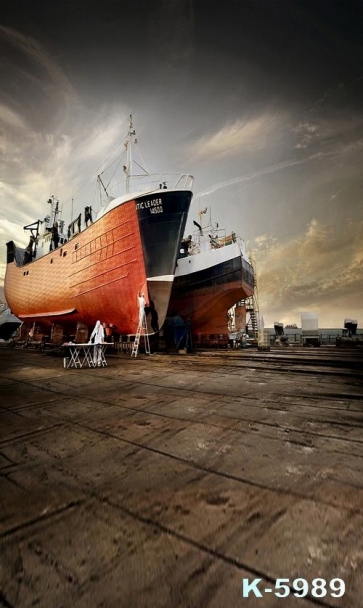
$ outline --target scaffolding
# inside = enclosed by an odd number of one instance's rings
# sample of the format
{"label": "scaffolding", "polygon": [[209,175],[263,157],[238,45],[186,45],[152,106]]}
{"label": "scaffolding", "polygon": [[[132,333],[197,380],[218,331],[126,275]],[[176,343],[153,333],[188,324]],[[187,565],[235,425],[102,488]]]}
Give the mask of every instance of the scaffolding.
{"label": "scaffolding", "polygon": [[[239,302],[238,305],[245,306],[246,312],[246,333],[251,337],[258,340],[258,333],[261,328],[258,298],[258,294],[256,272],[256,265],[254,261],[251,256],[249,261],[252,266],[254,270],[254,291],[253,295]],[[247,312],[249,316],[247,317]]]}

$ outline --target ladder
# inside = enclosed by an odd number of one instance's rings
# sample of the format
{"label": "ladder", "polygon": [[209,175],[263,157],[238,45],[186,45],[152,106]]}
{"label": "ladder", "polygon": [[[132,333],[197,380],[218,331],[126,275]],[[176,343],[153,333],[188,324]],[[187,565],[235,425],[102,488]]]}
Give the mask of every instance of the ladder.
{"label": "ladder", "polygon": [[258,306],[256,300],[254,296],[253,296],[245,300],[246,312],[249,312],[250,316],[248,325],[249,333],[252,331],[253,338],[257,338],[258,332],[258,321],[257,323]]}
{"label": "ladder", "polygon": [[249,335],[257,339],[258,333],[258,320],[257,318],[259,313],[257,297],[254,295],[250,297],[245,299],[238,302],[238,305],[245,307],[246,313],[249,313],[249,318],[246,325],[246,330]]}
{"label": "ladder", "polygon": [[150,355],[150,348],[148,332],[146,315],[144,313],[142,323],[138,326],[133,345],[131,354],[131,358],[133,355],[136,359],[138,353],[141,336],[144,338],[145,353]]}
{"label": "ladder", "polygon": [[251,296],[246,298],[239,303],[240,305],[244,305],[247,313],[249,313],[249,319],[246,326],[246,330],[248,334],[253,336],[256,340],[258,338],[259,324],[260,315],[259,311],[258,294],[257,284],[256,267],[254,260],[250,257],[249,261],[253,268],[254,272],[254,292]]}

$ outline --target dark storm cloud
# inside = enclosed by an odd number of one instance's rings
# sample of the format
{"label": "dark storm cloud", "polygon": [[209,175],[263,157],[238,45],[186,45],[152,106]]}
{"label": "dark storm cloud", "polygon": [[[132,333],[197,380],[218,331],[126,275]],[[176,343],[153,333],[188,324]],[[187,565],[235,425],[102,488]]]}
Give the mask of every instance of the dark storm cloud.
{"label": "dark storm cloud", "polygon": [[[21,33],[10,27],[0,26],[0,47],[4,59],[0,65],[0,73],[2,84],[0,99],[15,111],[21,110],[23,119],[31,121],[34,127],[38,129],[51,120],[56,122],[68,106],[76,101],[77,97],[74,89],[56,62],[35,39]],[[42,113],[39,112],[39,105],[42,105]]]}
{"label": "dark storm cloud", "polygon": [[194,30],[194,13],[192,0],[181,0],[175,3],[165,0],[160,0],[155,6],[155,10],[149,14],[148,23],[148,41],[152,72],[151,76],[163,87],[174,86],[178,83],[183,85],[187,76],[191,58],[195,49]]}

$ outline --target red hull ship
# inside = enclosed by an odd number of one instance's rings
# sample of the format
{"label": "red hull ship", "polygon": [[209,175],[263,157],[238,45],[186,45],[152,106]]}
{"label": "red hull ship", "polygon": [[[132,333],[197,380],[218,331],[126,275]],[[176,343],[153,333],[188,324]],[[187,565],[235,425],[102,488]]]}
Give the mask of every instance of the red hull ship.
{"label": "red hull ship", "polygon": [[[147,305],[152,302],[157,315],[159,326],[163,324],[167,310],[181,241],[192,196],[191,189],[177,186],[181,183],[180,179],[172,190],[163,182],[154,189],[141,194],[125,195],[109,201],[99,212],[93,223],[81,230],[79,217],[78,230],[67,239],[60,238],[59,246],[49,251],[52,238],[51,228],[42,236],[36,235],[32,240],[40,247],[27,258],[27,250],[18,248],[13,241],[7,242],[7,264],[4,289],[7,302],[13,313],[21,320],[29,324],[36,323],[42,326],[60,325],[71,334],[79,320],[90,327],[98,320],[111,326],[120,334],[135,334],[138,326],[138,296],[143,291]],[[183,176],[183,186],[191,186],[192,176]],[[43,243],[43,256],[41,252],[41,238]]]}

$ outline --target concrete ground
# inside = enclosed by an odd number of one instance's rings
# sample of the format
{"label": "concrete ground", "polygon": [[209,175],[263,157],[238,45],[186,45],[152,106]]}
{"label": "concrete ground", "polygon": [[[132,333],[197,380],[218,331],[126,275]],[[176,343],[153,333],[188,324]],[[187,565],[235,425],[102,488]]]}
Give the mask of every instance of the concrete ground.
{"label": "concrete ground", "polygon": [[[363,605],[363,352],[359,350],[277,348],[265,353],[251,350],[201,353],[194,355],[109,356],[107,368],[65,370],[62,359],[48,353],[1,347],[0,356],[0,606],[55,608],[186,607],[311,608],[315,606],[358,608]],[[331,580],[339,578],[345,582],[345,595],[333,598]],[[262,579],[242,597],[243,579],[255,580]],[[286,591],[278,591],[279,579],[289,579]],[[299,587],[306,596],[300,598],[293,595]],[[281,599],[274,593],[290,593]]]}

